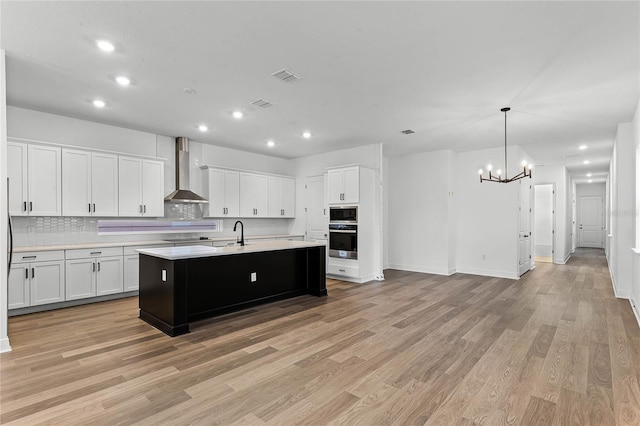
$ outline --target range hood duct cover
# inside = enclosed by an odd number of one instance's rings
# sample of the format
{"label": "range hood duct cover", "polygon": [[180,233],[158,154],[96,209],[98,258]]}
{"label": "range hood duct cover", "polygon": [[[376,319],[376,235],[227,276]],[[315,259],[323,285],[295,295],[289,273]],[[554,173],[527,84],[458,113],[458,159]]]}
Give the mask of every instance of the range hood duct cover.
{"label": "range hood duct cover", "polygon": [[190,184],[189,171],[189,140],[185,137],[178,137],[176,140],[176,147],[175,158],[176,162],[175,166],[176,170],[176,190],[165,197],[165,202],[176,203],[208,203],[208,200],[193,192],[189,188]]}

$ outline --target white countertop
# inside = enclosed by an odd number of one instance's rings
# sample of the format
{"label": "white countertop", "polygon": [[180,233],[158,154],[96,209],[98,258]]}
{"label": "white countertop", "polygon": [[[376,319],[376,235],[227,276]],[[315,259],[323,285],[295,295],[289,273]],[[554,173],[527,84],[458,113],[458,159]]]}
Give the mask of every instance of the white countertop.
{"label": "white countertop", "polygon": [[[206,240],[200,240],[198,236],[191,239],[175,240],[171,241],[163,240],[143,240],[127,241],[105,242],[96,242],[68,244],[42,245],[14,247],[14,253],[28,252],[33,251],[66,250],[77,249],[105,248],[110,247],[129,247],[138,246],[161,245],[166,245],[179,243],[200,242],[233,241],[237,238],[234,236],[227,236],[223,237],[210,237]],[[245,240],[267,239],[276,238],[292,238],[303,237],[303,234],[278,234],[276,235],[265,235],[245,236]]]}
{"label": "white countertop", "polygon": [[219,247],[197,246],[166,247],[143,249],[137,249],[139,253],[170,260],[175,260],[196,258],[236,254],[253,253],[301,248],[324,246],[326,244],[310,241],[289,241],[281,240],[279,241],[267,241],[250,243],[244,246],[229,246]]}

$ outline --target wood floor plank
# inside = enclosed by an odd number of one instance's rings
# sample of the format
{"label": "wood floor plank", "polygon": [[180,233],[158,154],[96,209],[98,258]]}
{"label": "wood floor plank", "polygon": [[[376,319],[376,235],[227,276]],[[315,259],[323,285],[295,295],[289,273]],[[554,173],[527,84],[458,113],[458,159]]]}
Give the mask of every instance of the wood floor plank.
{"label": "wood floor plank", "polygon": [[327,279],[328,297],[301,296],[193,323],[189,334],[172,339],[138,319],[137,297],[9,318],[9,331],[13,352],[0,354],[0,423],[23,425],[158,424],[290,425],[304,424],[410,425],[414,424],[479,425],[640,425],[640,330],[628,301],[615,298],[603,250],[579,248],[566,265],[540,264],[518,280],[458,274],[443,276],[391,270],[385,271],[386,281],[359,284]]}

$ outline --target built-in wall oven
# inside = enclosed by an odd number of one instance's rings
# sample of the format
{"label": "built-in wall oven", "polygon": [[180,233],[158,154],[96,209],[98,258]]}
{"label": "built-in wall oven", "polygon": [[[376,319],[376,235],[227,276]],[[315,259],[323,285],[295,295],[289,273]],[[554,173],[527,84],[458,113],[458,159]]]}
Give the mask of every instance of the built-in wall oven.
{"label": "built-in wall oven", "polygon": [[357,259],[358,236],[357,231],[358,226],[357,221],[357,206],[334,206],[330,207],[329,235],[329,257],[351,259]]}

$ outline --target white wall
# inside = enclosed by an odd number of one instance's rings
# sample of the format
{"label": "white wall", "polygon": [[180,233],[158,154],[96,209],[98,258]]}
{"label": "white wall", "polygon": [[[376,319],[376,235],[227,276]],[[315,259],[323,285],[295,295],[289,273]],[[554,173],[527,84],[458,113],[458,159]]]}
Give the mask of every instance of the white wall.
{"label": "white wall", "polygon": [[389,160],[387,195],[388,205],[388,221],[389,225],[387,241],[388,259],[388,268],[447,275],[455,273],[455,258],[451,255],[449,247],[455,244],[455,215],[449,204],[453,187],[450,177],[454,155],[453,151],[438,151],[391,158]]}
{"label": "white wall", "polygon": [[8,285],[7,278],[8,274],[6,261],[7,255],[8,224],[6,219],[8,216],[7,193],[7,149],[6,90],[5,57],[5,51],[0,49],[0,218],[0,316],[0,352],[10,351],[11,349],[8,337],[7,304]]}
{"label": "white wall", "polygon": [[555,251],[553,259],[554,263],[563,264],[569,259],[572,247],[571,235],[572,223],[572,200],[567,169],[563,166],[539,166],[535,168],[533,176],[535,184],[555,184],[555,188],[556,192],[555,197],[556,201],[555,222],[556,226],[555,233]]}
{"label": "white wall", "polygon": [[[517,183],[503,184],[479,181],[478,169],[492,163],[494,170],[504,167],[504,148],[458,153],[456,162],[455,203],[457,214],[456,259],[457,272],[511,278],[516,279],[518,276],[519,187]],[[518,147],[513,146],[508,149],[510,160],[508,176],[514,176],[520,169],[521,153]]]}
{"label": "white wall", "polygon": [[613,258],[610,267],[616,297],[630,298],[633,278],[633,254],[631,250],[635,245],[635,223],[636,219],[635,208],[635,152],[634,129],[631,123],[623,123],[618,125],[614,148],[615,164],[612,189],[614,193],[614,199],[611,212],[612,222],[612,254]]}
{"label": "white wall", "polygon": [[633,148],[636,155],[635,170],[635,209],[632,216],[635,226],[635,232],[636,236],[635,243],[635,250],[633,254],[633,263],[631,287],[631,294],[630,301],[639,325],[640,325],[640,234],[640,102],[639,100],[632,123],[632,132]]}

